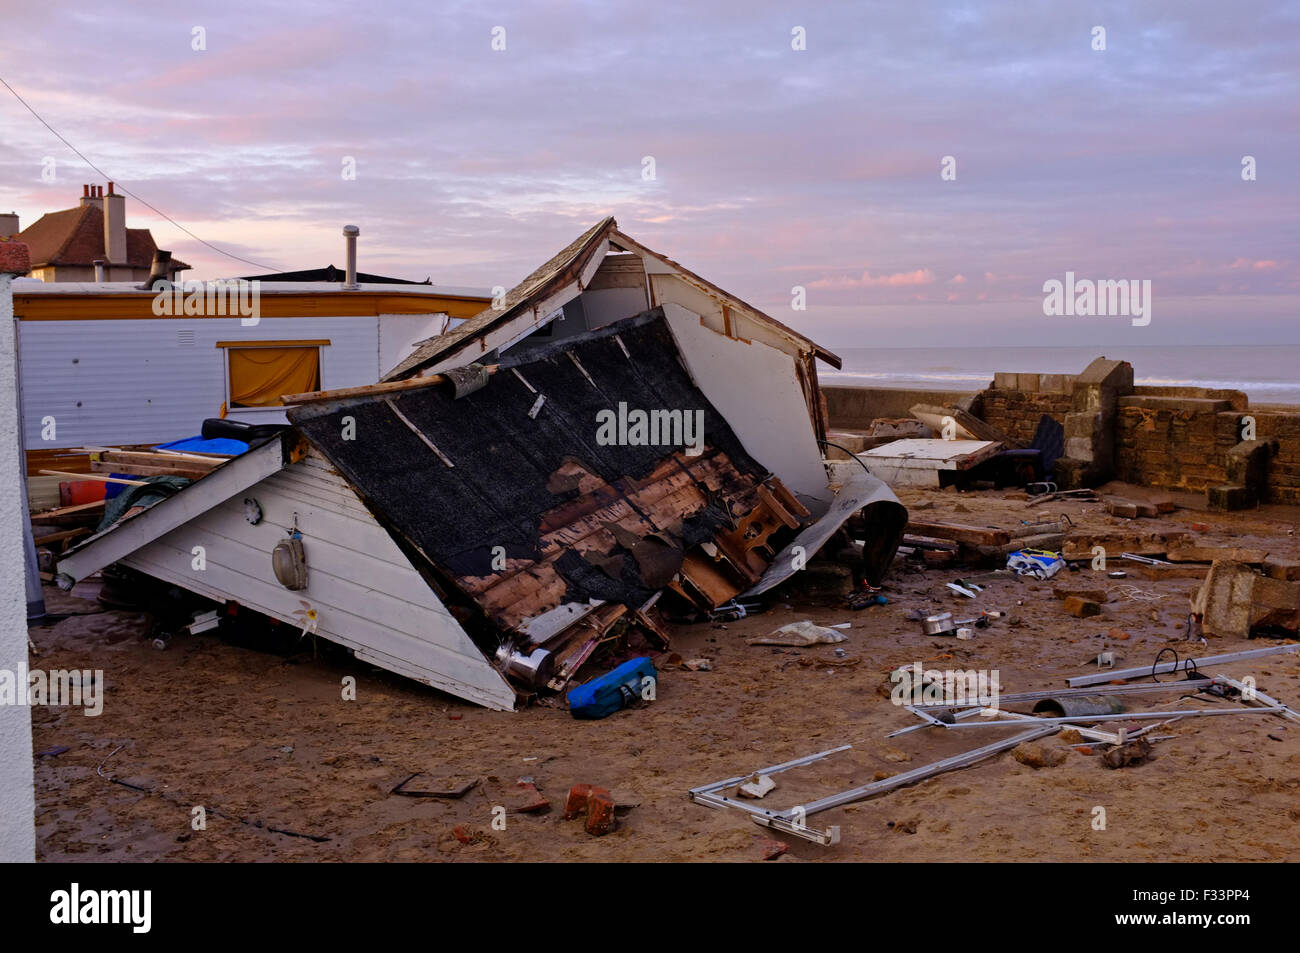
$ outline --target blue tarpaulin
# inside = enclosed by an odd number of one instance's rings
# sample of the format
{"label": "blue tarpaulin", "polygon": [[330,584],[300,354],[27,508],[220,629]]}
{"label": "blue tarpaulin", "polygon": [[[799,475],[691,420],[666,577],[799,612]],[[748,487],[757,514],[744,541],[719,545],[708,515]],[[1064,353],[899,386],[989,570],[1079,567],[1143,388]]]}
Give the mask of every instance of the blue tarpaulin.
{"label": "blue tarpaulin", "polygon": [[249,447],[248,443],[236,439],[224,438],[203,439],[200,435],[190,437],[160,445],[154,449],[184,452],[239,455],[247,451]]}

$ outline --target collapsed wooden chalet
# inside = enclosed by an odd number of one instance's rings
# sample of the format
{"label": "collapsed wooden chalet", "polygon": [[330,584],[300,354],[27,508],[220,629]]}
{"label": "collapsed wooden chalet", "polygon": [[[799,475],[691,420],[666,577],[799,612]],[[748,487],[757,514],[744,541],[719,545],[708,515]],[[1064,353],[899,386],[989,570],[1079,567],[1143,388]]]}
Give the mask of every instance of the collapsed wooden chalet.
{"label": "collapsed wooden chalet", "polygon": [[666,607],[703,612],[765,591],[790,576],[844,528],[864,542],[859,570],[868,581],[879,582],[901,538],[907,514],[887,487],[864,469],[832,488],[819,447],[824,421],[814,362],[834,355],[623,235],[608,218],[524,281],[502,304],[423,344],[377,385],[285,396],[291,428],[215,469],[178,493],[116,523],[73,549],[58,565],[61,583],[68,586],[114,561],[221,602],[233,601],[351,648],[358,658],[492,708],[511,709],[529,696],[562,689],[602,642],[625,635],[667,645],[659,613]]}

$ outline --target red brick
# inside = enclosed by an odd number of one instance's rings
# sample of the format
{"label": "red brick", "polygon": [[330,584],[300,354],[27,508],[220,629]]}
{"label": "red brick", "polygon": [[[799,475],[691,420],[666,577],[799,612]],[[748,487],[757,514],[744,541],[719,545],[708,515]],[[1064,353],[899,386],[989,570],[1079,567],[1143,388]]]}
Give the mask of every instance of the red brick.
{"label": "red brick", "polygon": [[588,817],[586,823],[586,829],[588,833],[597,836],[601,836],[613,830],[615,826],[614,810],[615,806],[612,798],[606,793],[597,793],[594,789],[588,800]]}

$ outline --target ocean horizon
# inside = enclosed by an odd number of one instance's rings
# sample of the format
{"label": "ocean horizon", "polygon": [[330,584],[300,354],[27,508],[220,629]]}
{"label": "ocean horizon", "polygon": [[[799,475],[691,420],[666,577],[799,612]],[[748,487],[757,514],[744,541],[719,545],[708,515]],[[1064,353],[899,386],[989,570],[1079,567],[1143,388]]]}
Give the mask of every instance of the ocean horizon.
{"label": "ocean horizon", "polygon": [[822,366],[817,370],[820,382],[827,385],[853,385],[971,391],[987,388],[995,372],[1078,374],[1097,356],[1127,361],[1133,365],[1136,384],[1151,386],[1181,386],[1239,390],[1246,393],[1253,404],[1300,404],[1300,345],[1147,345],[1119,347],[1068,346],[1044,347],[860,347],[830,348],[843,358],[844,369],[837,371]]}

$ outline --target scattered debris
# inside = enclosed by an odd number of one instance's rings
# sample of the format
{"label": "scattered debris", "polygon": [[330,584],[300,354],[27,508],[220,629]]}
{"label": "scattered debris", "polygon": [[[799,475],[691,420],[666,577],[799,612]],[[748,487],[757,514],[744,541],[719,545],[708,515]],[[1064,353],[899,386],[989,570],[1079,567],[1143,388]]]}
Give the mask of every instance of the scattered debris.
{"label": "scattered debris", "polygon": [[444,778],[436,779],[433,786],[426,790],[414,790],[407,787],[413,780],[425,776],[418,772],[409,776],[392,788],[390,793],[410,797],[426,797],[448,799],[459,799],[477,786],[481,779],[477,778],[468,779],[450,778]]}
{"label": "scattered debris", "polygon": [[1030,575],[1042,580],[1051,579],[1066,565],[1060,553],[1044,550],[1028,549],[1013,552],[1008,555],[1006,568],[1020,575]]}
{"label": "scattered debris", "polygon": [[570,691],[567,696],[570,711],[574,718],[591,719],[604,718],[645,697],[643,693],[657,682],[657,672],[650,658],[643,657],[628,660],[609,672]]}
{"label": "scattered debris", "polygon": [[737,786],[737,795],[754,799],[761,799],[776,787],[776,783],[769,775],[755,774]]}
{"label": "scattered debris", "polygon": [[1066,612],[1075,617],[1084,618],[1099,615],[1102,607],[1095,601],[1073,595],[1063,599],[1063,606]]}
{"label": "scattered debris", "polygon": [[781,626],[768,635],[747,639],[747,645],[767,645],[804,647],[822,643],[832,644],[846,641],[847,637],[835,629],[816,625],[810,621],[805,620]]}
{"label": "scattered debris", "polygon": [[532,778],[526,777],[518,779],[517,786],[523,794],[523,799],[512,808],[513,813],[531,814],[548,811],[551,803],[537,788]]}
{"label": "scattered debris", "polygon": [[1107,768],[1117,769],[1141,764],[1150,759],[1152,754],[1152,744],[1144,737],[1140,737],[1111,748],[1102,755],[1102,762]]}
{"label": "scattered debris", "polygon": [[1039,742],[1025,742],[1018,745],[1012,750],[1012,754],[1016,761],[1036,769],[1057,766],[1064,762],[1068,756],[1066,751],[1058,747],[1051,747]]}
{"label": "scattered debris", "polygon": [[1201,622],[1205,635],[1246,639],[1255,630],[1264,627],[1276,627],[1293,633],[1300,629],[1300,584],[1265,576],[1240,563],[1229,561],[1214,561],[1201,588],[1190,598],[1193,615]]}

